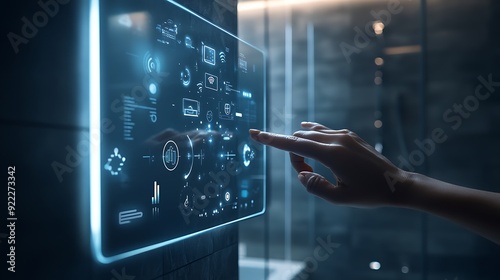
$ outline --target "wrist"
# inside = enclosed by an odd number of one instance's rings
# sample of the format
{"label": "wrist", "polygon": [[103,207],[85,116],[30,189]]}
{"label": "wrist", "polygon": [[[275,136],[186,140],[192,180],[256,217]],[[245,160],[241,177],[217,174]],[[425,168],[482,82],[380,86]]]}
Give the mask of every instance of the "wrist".
{"label": "wrist", "polygon": [[417,206],[416,203],[418,200],[416,199],[418,191],[417,190],[417,182],[420,181],[421,174],[411,172],[402,170],[399,170],[397,177],[397,182],[394,183],[391,189],[395,198],[395,206],[407,208],[414,208]]}

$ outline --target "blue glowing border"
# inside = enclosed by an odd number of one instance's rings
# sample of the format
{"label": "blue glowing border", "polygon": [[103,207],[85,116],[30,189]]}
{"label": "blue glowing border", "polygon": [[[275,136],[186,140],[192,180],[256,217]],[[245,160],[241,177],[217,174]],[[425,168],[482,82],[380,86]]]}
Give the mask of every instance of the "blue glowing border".
{"label": "blue glowing border", "polygon": [[[91,135],[95,135],[96,141],[91,145],[90,152],[90,219],[91,241],[93,255],[97,261],[107,264],[167,245],[177,242],[214,229],[243,220],[263,214],[266,209],[266,180],[264,175],[263,186],[263,207],[262,211],[242,218],[183,236],[112,256],[104,256],[102,250],[101,215],[101,167],[100,156],[101,154],[100,147],[101,136],[100,129],[100,39],[99,0],[90,0],[89,36],[89,83],[90,131]],[[242,42],[262,53],[263,57],[263,65],[264,85],[263,90],[264,112],[264,130],[266,130],[266,122],[267,118],[266,113],[267,103],[266,90],[266,57],[263,51],[242,40],[175,2],[170,0],[165,0],[202,20],[241,42]],[[266,172],[266,149],[265,145],[263,150],[264,158],[264,172]]]}

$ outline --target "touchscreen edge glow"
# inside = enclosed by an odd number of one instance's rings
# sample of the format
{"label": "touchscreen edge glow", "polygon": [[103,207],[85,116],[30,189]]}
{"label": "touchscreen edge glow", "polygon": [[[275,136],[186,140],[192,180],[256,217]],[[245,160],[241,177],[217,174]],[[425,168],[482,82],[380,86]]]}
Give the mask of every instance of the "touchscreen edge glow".
{"label": "touchscreen edge glow", "polygon": [[[92,253],[95,259],[100,263],[107,264],[165,246],[218,228],[263,214],[266,210],[266,180],[264,176],[263,185],[263,206],[261,211],[250,215],[205,229],[144,247],[131,250],[126,252],[108,256],[103,253],[102,243],[101,218],[101,134],[102,127],[100,111],[101,105],[101,83],[100,24],[100,0],[90,0],[89,38],[89,97],[90,121],[89,128],[91,137],[90,156],[90,229]],[[244,43],[262,54],[263,76],[263,126],[265,130],[267,118],[266,113],[266,70],[266,55],[263,51],[244,41],[232,34],[224,30],[175,2],[168,0],[164,0],[174,5],[232,37],[240,42]],[[266,148],[264,145],[263,150],[263,160],[264,174],[266,171]]]}

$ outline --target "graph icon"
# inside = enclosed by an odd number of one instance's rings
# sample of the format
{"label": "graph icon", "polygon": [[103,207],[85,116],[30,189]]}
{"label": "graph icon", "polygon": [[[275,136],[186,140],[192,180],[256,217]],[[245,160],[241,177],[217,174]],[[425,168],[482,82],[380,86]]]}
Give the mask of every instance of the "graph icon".
{"label": "graph icon", "polygon": [[152,209],[152,216],[154,217],[158,217],[159,215],[160,210],[158,206],[160,202],[160,185],[156,183],[158,182],[156,181],[154,181],[153,189],[152,204],[154,206]]}
{"label": "graph icon", "polygon": [[177,163],[177,154],[176,150],[174,150],[172,146],[170,146],[165,153],[165,159],[166,163],[174,165]]}
{"label": "graph icon", "polygon": [[153,189],[152,204],[153,205],[158,205],[160,202],[160,185],[156,183],[158,182],[156,181],[154,181]]}
{"label": "graph icon", "polygon": [[179,160],[179,150],[177,145],[174,141],[170,140],[164,145],[163,152],[163,161],[165,168],[169,171],[173,171],[177,167]]}

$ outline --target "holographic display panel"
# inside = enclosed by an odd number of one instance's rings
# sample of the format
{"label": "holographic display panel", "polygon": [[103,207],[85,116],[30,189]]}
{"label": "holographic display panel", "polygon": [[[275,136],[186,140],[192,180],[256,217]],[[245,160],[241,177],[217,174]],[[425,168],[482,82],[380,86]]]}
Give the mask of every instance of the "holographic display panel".
{"label": "holographic display panel", "polygon": [[100,166],[91,165],[91,175],[100,174],[100,186],[91,185],[91,207],[99,206],[92,216],[93,244],[98,261],[107,263],[160,247],[211,229],[260,214],[265,211],[265,148],[249,139],[248,128],[265,129],[265,64],[262,52],[173,2],[160,0],[138,1],[118,1],[99,1],[100,59],[100,103],[99,110],[101,126],[99,153]]}

